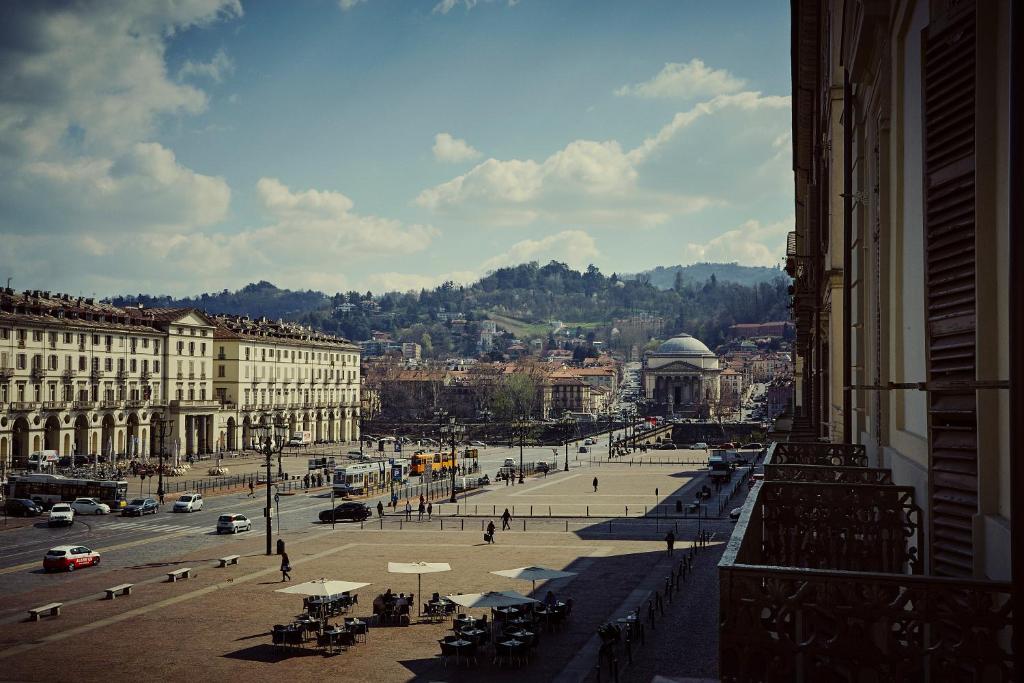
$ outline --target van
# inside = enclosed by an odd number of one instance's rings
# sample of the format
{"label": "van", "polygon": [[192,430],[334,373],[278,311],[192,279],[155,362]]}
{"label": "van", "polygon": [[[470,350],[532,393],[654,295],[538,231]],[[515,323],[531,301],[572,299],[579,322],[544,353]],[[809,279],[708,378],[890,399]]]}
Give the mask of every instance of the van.
{"label": "van", "polygon": [[60,460],[59,456],[56,450],[43,450],[32,452],[28,457],[28,469],[43,469],[51,466],[55,466]]}
{"label": "van", "polygon": [[455,478],[454,491],[457,492],[462,492],[477,488],[479,485],[479,477],[474,476],[470,477],[465,476],[461,476]]}

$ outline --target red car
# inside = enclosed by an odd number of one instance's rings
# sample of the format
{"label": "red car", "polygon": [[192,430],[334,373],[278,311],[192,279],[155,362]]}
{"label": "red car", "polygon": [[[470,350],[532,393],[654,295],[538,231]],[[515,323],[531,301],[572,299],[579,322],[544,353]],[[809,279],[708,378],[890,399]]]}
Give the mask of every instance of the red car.
{"label": "red car", "polygon": [[67,545],[53,548],[48,551],[44,557],[43,562],[44,571],[56,570],[69,572],[81,567],[94,566],[100,564],[100,553],[83,546],[73,546]]}

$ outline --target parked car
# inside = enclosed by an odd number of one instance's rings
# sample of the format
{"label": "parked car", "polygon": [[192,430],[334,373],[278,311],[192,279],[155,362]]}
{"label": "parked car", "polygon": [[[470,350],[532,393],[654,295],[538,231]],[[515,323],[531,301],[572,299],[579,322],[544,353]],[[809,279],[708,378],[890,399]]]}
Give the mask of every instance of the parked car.
{"label": "parked car", "polygon": [[708,444],[704,442],[697,442],[692,445],[690,449],[697,450],[708,450]]}
{"label": "parked car", "polygon": [[481,441],[470,441],[469,444],[470,446],[479,447],[486,447],[486,443],[485,443]]}
{"label": "parked car", "polygon": [[539,462],[535,464],[535,472],[539,472],[544,473],[548,472],[550,468],[547,462]]}
{"label": "parked car", "polygon": [[76,514],[85,514],[98,515],[111,513],[108,505],[91,498],[79,498],[71,503],[71,507]]}
{"label": "parked car", "polygon": [[44,512],[44,508],[36,502],[29,499],[22,499],[12,498],[5,501],[5,509],[7,514],[13,516],[36,516],[40,515]]}
{"label": "parked car", "polygon": [[121,510],[121,516],[142,516],[146,514],[156,514],[158,510],[158,505],[156,500],[151,498],[139,498],[133,500]]}
{"label": "parked car", "polygon": [[587,447],[585,446],[580,446],[578,449],[577,453],[587,453],[589,452]]}
{"label": "parked car", "polygon": [[479,477],[478,482],[478,486],[487,486],[491,483],[488,475],[484,474],[483,476]]}
{"label": "parked car", "polygon": [[369,518],[372,514],[370,508],[362,502],[353,501],[349,501],[341,504],[334,508],[323,511],[318,515],[321,522],[344,521],[362,521]]}
{"label": "parked car", "polygon": [[740,448],[743,450],[757,450],[759,451],[763,449],[763,444],[758,442],[753,442],[745,444]]}
{"label": "parked car", "polygon": [[50,549],[43,558],[43,571],[66,571],[70,572],[80,567],[94,566],[100,564],[100,553],[83,546],[64,545]]}
{"label": "parked car", "polygon": [[74,511],[69,503],[57,503],[51,507],[48,518],[48,526],[69,526],[73,524],[74,520]]}
{"label": "parked car", "polygon": [[180,496],[173,506],[172,512],[196,512],[203,509],[203,498],[201,494],[186,493]]}
{"label": "parked car", "polygon": [[661,443],[658,447],[658,449],[665,450],[676,450],[676,445],[669,441]]}
{"label": "parked car", "polygon": [[224,514],[219,517],[217,521],[216,530],[217,534],[226,533],[237,533],[240,531],[250,531],[252,522],[246,516],[239,514]]}
{"label": "parked car", "polygon": [[515,467],[516,463],[515,459],[507,456],[504,460],[502,467]]}

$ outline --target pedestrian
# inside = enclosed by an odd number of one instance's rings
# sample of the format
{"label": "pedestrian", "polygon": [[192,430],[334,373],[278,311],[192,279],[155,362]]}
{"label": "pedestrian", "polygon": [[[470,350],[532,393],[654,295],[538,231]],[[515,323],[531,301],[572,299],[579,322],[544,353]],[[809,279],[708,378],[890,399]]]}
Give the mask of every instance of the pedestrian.
{"label": "pedestrian", "polygon": [[484,537],[485,542],[492,544],[494,543],[495,526],[492,519],[488,524],[486,530]]}
{"label": "pedestrian", "polygon": [[406,521],[411,521],[411,516],[412,510],[411,505],[409,500],[407,499],[405,506],[405,517]]}
{"label": "pedestrian", "polygon": [[252,479],[251,478],[248,485],[249,488],[249,492],[248,497],[253,498],[255,498],[254,491],[254,483]]}
{"label": "pedestrian", "polygon": [[667,553],[669,556],[673,556],[674,551],[675,533],[671,530],[669,530],[665,537],[665,541],[667,545]]}
{"label": "pedestrian", "polygon": [[163,490],[160,490],[158,496],[159,494],[159,505],[163,505],[165,501],[164,498],[165,495]]}
{"label": "pedestrian", "polygon": [[659,495],[659,488],[657,487],[656,486],[655,493],[656,499]]}
{"label": "pedestrian", "polygon": [[378,500],[377,507],[378,517],[382,518],[384,515],[384,507],[382,502]]}
{"label": "pedestrian", "polygon": [[592,483],[595,494],[598,490],[598,478],[595,476]]}
{"label": "pedestrian", "polygon": [[304,474],[303,481],[304,489],[309,489],[310,479],[308,472],[305,476]]}
{"label": "pedestrian", "polygon": [[290,572],[291,570],[289,558],[286,552],[281,553],[281,565],[280,570],[282,573],[282,582],[291,580]]}
{"label": "pedestrian", "polygon": [[504,474],[504,478],[506,482],[506,487],[508,487],[510,482],[509,481],[510,478],[507,472]]}
{"label": "pedestrian", "polygon": [[418,521],[422,521],[423,515],[425,514],[426,508],[425,504],[423,500],[422,495],[420,501],[418,505]]}
{"label": "pedestrian", "polygon": [[428,502],[427,505],[427,509],[428,521],[431,519],[432,515],[432,502]]}
{"label": "pedestrian", "polygon": [[502,521],[502,530],[510,530],[510,523],[511,515],[507,507],[503,513],[501,517]]}

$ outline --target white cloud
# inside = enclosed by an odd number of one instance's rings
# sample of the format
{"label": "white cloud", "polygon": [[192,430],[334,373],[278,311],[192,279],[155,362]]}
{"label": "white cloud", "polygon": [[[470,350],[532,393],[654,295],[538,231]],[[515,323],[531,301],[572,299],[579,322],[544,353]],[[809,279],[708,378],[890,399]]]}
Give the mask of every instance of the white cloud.
{"label": "white cloud", "polygon": [[615,140],[606,141],[576,140],[542,161],[527,159],[486,159],[467,172],[448,181],[422,191],[416,198],[416,204],[433,211],[502,226],[525,225],[544,219],[581,224],[615,224],[645,227],[663,224],[673,216],[693,213],[724,202],[710,196],[677,192],[651,192],[638,185],[641,167],[684,130],[700,119],[725,109],[753,112],[763,109],[789,108],[789,97],[764,96],[757,92],[746,91],[712,98],[676,115],[654,135],[643,140],[636,148],[627,151]]}
{"label": "white cloud", "polygon": [[594,238],[583,230],[567,230],[539,239],[528,239],[515,243],[505,252],[488,259],[482,263],[481,269],[484,273],[503,267],[531,261],[546,262],[553,260],[563,262],[576,269],[581,269],[592,263],[601,255]]}
{"label": "white cloud", "polygon": [[456,271],[433,275],[429,275],[395,272],[387,272],[373,273],[365,278],[365,284],[371,291],[379,293],[393,291],[403,292],[434,288],[448,281],[464,284],[470,283],[479,278],[480,273],[476,271]]}
{"label": "white cloud", "polygon": [[367,0],[339,0],[339,5],[342,11],[348,11],[359,5]]}
{"label": "white cloud", "polygon": [[177,161],[172,151],[153,141],[158,121],[167,117],[200,113],[207,106],[207,95],[196,87],[169,78],[164,57],[167,39],[176,33],[243,13],[238,0],[194,0],[186,3],[113,3],[52,5],[44,3],[15,4],[4,15],[6,35],[24,36],[24,40],[0,42],[0,159],[0,228],[6,235],[89,231],[109,233],[150,230],[187,232],[220,221],[227,213],[231,193],[225,180],[191,170]]}
{"label": "white cloud", "polygon": [[644,98],[690,98],[714,96],[738,91],[744,87],[745,81],[734,76],[724,69],[712,69],[706,66],[702,60],[695,58],[686,63],[666,63],[661,71],[648,81],[631,85],[625,85],[615,91],[616,96],[632,96]]}
{"label": "white cloud", "polygon": [[[481,2],[490,3],[495,2],[500,0],[440,0],[434,7],[432,12],[438,14],[448,14],[451,10],[460,5],[464,7],[466,11],[471,10]],[[520,0],[506,0],[506,6],[512,7],[518,4]]]}
{"label": "white cloud", "polygon": [[683,263],[710,262],[738,262],[745,265],[758,266],[773,266],[778,264],[784,257],[786,234],[793,229],[794,217],[790,216],[784,220],[764,225],[758,220],[749,220],[739,227],[721,234],[702,244],[692,243],[687,244],[683,252]]}
{"label": "white cloud", "polygon": [[179,79],[194,77],[200,77],[207,78],[217,83],[222,82],[225,77],[234,71],[235,66],[233,61],[223,49],[218,49],[209,62],[197,62],[190,60],[185,61],[180,68],[178,74]]}
{"label": "white cloud", "polygon": [[434,156],[437,161],[454,163],[474,160],[480,157],[481,153],[470,145],[464,139],[455,138],[447,132],[435,134],[435,142],[432,149]]}
{"label": "white cloud", "polygon": [[299,259],[309,255],[309,245],[315,245],[319,256],[331,255],[350,258],[353,253],[367,252],[382,253],[414,253],[424,250],[439,233],[434,227],[419,224],[405,225],[395,220],[352,213],[353,201],[340,192],[313,190],[294,192],[275,178],[261,178],[256,186],[264,206],[275,220],[271,226],[244,235],[246,240],[284,254],[294,250]]}

